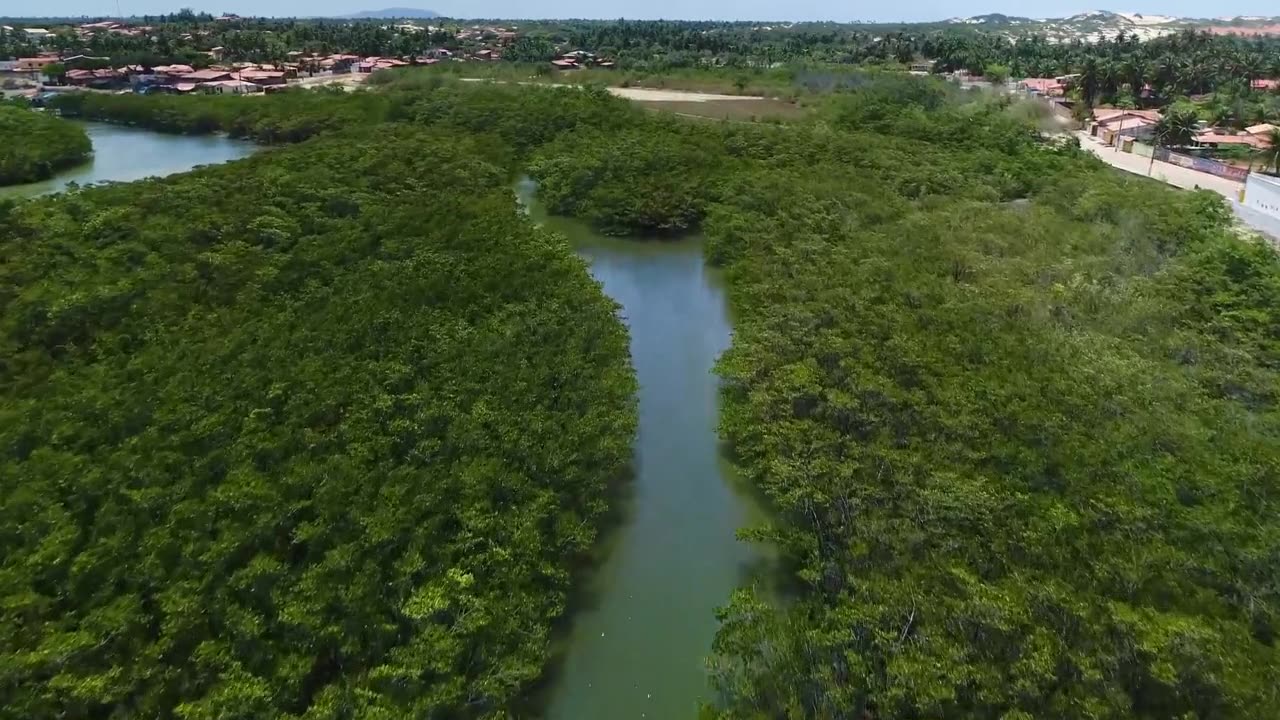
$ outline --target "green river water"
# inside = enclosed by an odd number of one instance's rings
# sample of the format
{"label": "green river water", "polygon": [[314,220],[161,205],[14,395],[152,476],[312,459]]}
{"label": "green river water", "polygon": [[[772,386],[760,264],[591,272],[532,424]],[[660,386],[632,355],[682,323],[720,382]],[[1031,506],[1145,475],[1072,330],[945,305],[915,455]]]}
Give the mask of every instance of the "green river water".
{"label": "green river water", "polygon": [[[618,525],[604,536],[601,563],[588,572],[557,645],[558,655],[538,702],[548,720],[604,720],[631,718],[678,720],[695,718],[699,702],[710,698],[704,663],[717,627],[714,612],[736,588],[765,572],[767,561],[759,548],[735,540],[735,530],[760,520],[760,513],[722,456],[717,438],[718,382],[711,368],[730,341],[731,328],[724,289],[717,274],[704,265],[700,240],[663,241],[607,238],[574,221],[548,217],[531,201],[533,186],[523,181],[517,192],[535,220],[567,235],[605,291],[619,303],[630,333],[632,357],[639,382],[639,431],[635,446],[635,472]],[[94,161],[44,182],[0,189],[0,197],[36,195],[61,189],[69,183],[124,181],[165,175],[243,157],[255,151],[251,144],[220,137],[175,136],[86,122],[95,150]]]}
{"label": "green river water", "polygon": [[253,144],[220,136],[195,136],[165,135],[140,129],[97,123],[73,121],[84,127],[93,144],[94,156],[89,162],[44,181],[28,184],[0,187],[0,197],[31,196],[64,189],[71,181],[81,185],[110,181],[129,181],[187,171],[199,165],[217,164],[246,156],[256,150]]}
{"label": "green river water", "polygon": [[718,378],[711,372],[716,359],[730,344],[731,326],[722,279],[704,263],[701,241],[693,238],[673,241],[611,238],[599,235],[581,222],[547,216],[531,201],[533,187],[526,181],[517,190],[536,220],[567,235],[605,291],[619,303],[630,333],[632,358],[639,381],[639,420],[633,488],[619,526],[607,537],[603,563],[588,577],[581,606],[570,619],[563,659],[551,672],[546,717],[550,720],[658,719],[675,720],[695,718],[699,701],[710,698],[704,664],[716,630],[715,609],[727,602],[734,589],[767,572],[767,561],[760,548],[736,540],[735,531],[761,519],[760,512],[721,453],[716,432],[718,417]]}

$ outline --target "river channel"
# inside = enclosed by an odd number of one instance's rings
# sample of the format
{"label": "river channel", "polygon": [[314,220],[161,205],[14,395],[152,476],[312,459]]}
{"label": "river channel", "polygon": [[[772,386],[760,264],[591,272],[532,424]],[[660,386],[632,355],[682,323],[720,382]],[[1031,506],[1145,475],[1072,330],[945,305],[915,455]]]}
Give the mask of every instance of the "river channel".
{"label": "river channel", "polygon": [[[721,453],[717,436],[718,382],[711,368],[730,342],[731,326],[724,289],[718,274],[705,266],[700,240],[660,241],[610,238],[596,234],[579,221],[547,217],[532,200],[533,186],[525,181],[517,191],[534,220],[567,235],[607,294],[620,304],[630,335],[632,359],[639,380],[639,430],[635,445],[635,473],[618,525],[605,536],[601,563],[588,573],[557,646],[559,660],[553,664],[544,692],[547,720],[694,719],[700,701],[710,699],[704,664],[716,630],[715,608],[727,602],[733,590],[766,570],[760,548],[735,540],[735,530],[761,520],[760,511],[737,481]],[[44,182],[0,189],[0,196],[31,196],[64,189],[70,181],[83,184],[161,176],[243,157],[255,151],[252,144],[214,136],[175,136],[97,123],[84,123],[94,144],[94,161]]]}
{"label": "river channel", "polygon": [[153,176],[161,176],[187,171],[199,165],[217,164],[246,156],[257,149],[251,143],[212,135],[199,136],[167,135],[145,130],[101,123],[73,121],[85,128],[92,142],[94,153],[90,161],[44,181],[28,184],[0,187],[0,198],[18,196],[32,196],[65,189],[72,182],[82,185],[108,181],[131,181]]}
{"label": "river channel", "polygon": [[604,289],[620,306],[630,334],[632,360],[639,380],[639,430],[635,446],[635,475],[628,507],[623,509],[621,525],[607,537],[603,562],[587,580],[582,605],[571,618],[562,661],[553,669],[546,713],[547,720],[597,720],[622,719],[693,720],[700,700],[711,699],[704,664],[716,630],[715,609],[726,603],[734,590],[767,570],[759,547],[736,540],[735,530],[762,520],[760,509],[738,483],[718,444],[718,380],[711,369],[732,338],[730,320],[722,278],[704,264],[701,241],[695,238],[672,241],[609,238],[595,233],[582,222],[548,216],[532,201],[533,185],[524,181],[517,190],[535,220],[566,235]]}

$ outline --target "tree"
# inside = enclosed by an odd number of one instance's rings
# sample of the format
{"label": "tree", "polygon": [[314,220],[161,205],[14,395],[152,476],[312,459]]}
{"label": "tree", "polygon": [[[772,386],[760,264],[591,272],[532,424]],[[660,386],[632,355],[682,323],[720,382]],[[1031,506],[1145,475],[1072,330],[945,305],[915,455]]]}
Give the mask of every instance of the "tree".
{"label": "tree", "polygon": [[92,143],[82,128],[50,113],[36,113],[17,106],[0,105],[0,185],[32,182],[51,177],[56,173],[86,161],[92,153]]}
{"label": "tree", "polygon": [[1156,125],[1156,134],[1160,145],[1178,147],[1189,145],[1192,141],[1199,127],[1199,118],[1194,108],[1183,105],[1175,105],[1166,110]]}
{"label": "tree", "polygon": [[1280,175],[1280,128],[1273,127],[1262,137],[1268,145],[1258,151],[1263,171],[1271,167],[1272,174]]}
{"label": "tree", "polygon": [[1101,71],[1099,61],[1090,55],[1081,67],[1079,75],[1074,82],[1080,91],[1081,98],[1086,107],[1094,107],[1101,91]]}
{"label": "tree", "polygon": [[989,81],[995,85],[1002,85],[1006,84],[1011,75],[1010,67],[1004,65],[993,63],[987,65],[984,69],[984,75]]}

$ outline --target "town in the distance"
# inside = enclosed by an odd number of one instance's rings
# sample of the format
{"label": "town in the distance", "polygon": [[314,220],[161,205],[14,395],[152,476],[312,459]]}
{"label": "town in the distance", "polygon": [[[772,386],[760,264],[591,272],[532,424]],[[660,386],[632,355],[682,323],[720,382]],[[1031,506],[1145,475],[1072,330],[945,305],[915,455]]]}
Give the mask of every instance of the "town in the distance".
{"label": "town in the distance", "polygon": [[[1198,20],[1098,11],[1052,20],[987,15],[918,24],[592,21],[588,20],[477,22],[441,18],[428,11],[395,8],[338,19],[285,19],[182,13],[138,18],[5,19],[0,30],[0,77],[4,94],[40,103],[60,92],[260,94],[295,87],[336,86],[353,89],[378,72],[403,67],[438,67],[441,72],[461,77],[641,87],[648,76],[699,72],[723,78],[719,88],[735,95],[770,95],[798,105],[793,88],[774,93],[762,79],[851,64],[946,76],[964,85],[1039,97],[1067,129],[1075,126],[1100,146],[1117,147],[1130,156],[1102,155],[1110,162],[1153,173],[1184,187],[1211,187],[1238,201],[1247,196],[1243,186],[1252,169],[1274,170],[1280,110],[1280,18],[1240,17]],[[1253,209],[1274,216],[1271,194],[1259,185]],[[1280,236],[1280,226],[1244,210],[1258,229]],[[679,84],[663,78],[661,86],[676,92]]]}

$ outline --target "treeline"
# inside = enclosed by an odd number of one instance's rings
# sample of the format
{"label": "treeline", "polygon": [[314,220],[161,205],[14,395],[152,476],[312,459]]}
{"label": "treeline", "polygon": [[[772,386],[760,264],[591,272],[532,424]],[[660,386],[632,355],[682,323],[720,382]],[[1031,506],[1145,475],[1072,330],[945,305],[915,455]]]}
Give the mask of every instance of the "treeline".
{"label": "treeline", "polygon": [[992,63],[1006,65],[1016,77],[1053,77],[1095,69],[1106,94],[1114,94],[1124,87],[1131,97],[1138,97],[1145,87],[1161,97],[1203,93],[1263,78],[1280,77],[1280,39],[1272,37],[1242,37],[1189,30],[1144,41],[1136,35],[1124,34],[1091,42],[1052,43],[1042,36],[1032,35],[1015,39],[984,33],[951,32],[918,38],[907,36],[885,39],[917,48],[921,53],[938,60],[941,70],[968,70],[979,75]]}
{"label": "treeline", "polygon": [[298,143],[321,133],[380,122],[386,118],[388,109],[383,99],[370,96],[355,97],[338,90],[319,89],[290,91],[274,95],[269,102],[245,102],[242,97],[211,95],[197,97],[120,95],[101,93],[60,93],[48,103],[63,116],[128,125],[173,134],[206,134],[220,132],[266,144]]}
{"label": "treeline", "polygon": [[[628,468],[635,425],[635,383],[616,310],[561,238],[535,227],[515,208],[505,154],[467,133],[380,123],[173,178],[93,188],[15,204],[0,203],[0,645],[4,714],[15,717],[496,717],[508,715],[547,662],[549,626],[564,611],[571,572],[590,549],[614,484]],[[295,99],[261,98],[263,108]]]}
{"label": "treeline", "polygon": [[0,186],[32,182],[48,178],[60,171],[87,161],[92,153],[91,141],[83,129],[54,115],[29,111],[23,107],[0,104]]}
{"label": "treeline", "polygon": [[441,125],[474,134],[493,136],[493,151],[526,157],[536,148],[580,128],[619,128],[644,121],[644,112],[598,88],[567,92],[551,89],[493,85],[477,87],[428,72],[388,73],[376,85],[379,92],[345,92],[335,89],[291,90],[248,102],[239,97],[209,95],[181,96],[86,93],[64,93],[49,102],[65,116],[130,125],[173,134],[204,134],[220,132],[266,144],[294,143],[328,132],[356,126],[377,126],[385,122],[409,121],[424,125]]}

